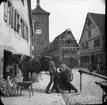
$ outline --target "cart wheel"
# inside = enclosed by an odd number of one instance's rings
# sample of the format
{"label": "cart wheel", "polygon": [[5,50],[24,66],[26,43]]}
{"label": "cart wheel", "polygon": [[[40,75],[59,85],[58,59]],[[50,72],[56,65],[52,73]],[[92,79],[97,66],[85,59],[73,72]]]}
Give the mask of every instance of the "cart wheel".
{"label": "cart wheel", "polygon": [[0,85],[2,86],[1,89],[3,87],[5,91],[7,91],[9,95],[11,95],[9,85],[7,81],[8,80],[6,80],[2,78],[1,80],[0,78]]}
{"label": "cart wheel", "polygon": [[102,100],[103,105],[105,103],[107,103],[107,95],[103,95]]}
{"label": "cart wheel", "polygon": [[0,90],[2,93],[3,94],[6,96],[9,96],[9,93],[7,89],[2,86],[0,86]]}

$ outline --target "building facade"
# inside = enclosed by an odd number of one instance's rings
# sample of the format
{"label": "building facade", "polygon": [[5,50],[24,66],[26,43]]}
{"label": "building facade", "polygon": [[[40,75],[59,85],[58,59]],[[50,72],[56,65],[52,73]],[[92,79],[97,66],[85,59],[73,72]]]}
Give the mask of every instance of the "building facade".
{"label": "building facade", "polygon": [[68,29],[66,30],[55,38],[54,40],[50,45],[47,51],[47,55],[51,56],[55,56],[58,60],[56,61],[60,61],[59,62],[63,60],[67,60],[70,64],[72,66],[76,66],[78,63],[78,52],[79,48],[78,50],[78,45],[70,29]]}
{"label": "building facade", "polygon": [[29,0],[7,0],[6,2],[2,2],[0,5],[0,77],[3,77],[3,75],[5,72],[6,65],[8,64],[8,58],[10,54],[15,53],[25,54],[26,55],[31,56],[31,39],[30,39],[32,32],[31,13],[31,4]]}
{"label": "building facade", "polygon": [[90,62],[94,63],[97,62],[95,63],[100,62],[106,62],[106,58],[105,55],[106,57],[105,44],[105,37],[104,39],[105,35],[105,15],[103,14],[92,13],[88,13],[86,19],[82,33],[80,40],[80,52],[81,64],[90,63]]}
{"label": "building facade", "polygon": [[35,4],[37,4],[35,9],[33,10],[32,11],[32,17],[33,25],[34,29],[33,27],[34,33],[34,39],[35,43],[34,41],[35,56],[38,55],[42,55],[47,47],[48,47],[49,43],[49,17],[50,13],[48,12],[47,12],[41,8],[40,4],[40,0],[35,1],[38,2]]}

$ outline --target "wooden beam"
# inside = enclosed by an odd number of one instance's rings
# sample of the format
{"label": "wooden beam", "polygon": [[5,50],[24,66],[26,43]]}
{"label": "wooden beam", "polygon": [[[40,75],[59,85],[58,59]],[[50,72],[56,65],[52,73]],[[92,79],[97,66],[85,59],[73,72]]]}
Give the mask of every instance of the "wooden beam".
{"label": "wooden beam", "polygon": [[87,71],[83,70],[79,70],[78,72],[80,73],[80,91],[82,91],[82,73],[83,73],[94,76],[101,78],[105,80],[107,80],[107,77],[99,74]]}
{"label": "wooden beam", "polygon": [[83,70],[79,70],[78,72],[87,74],[101,78],[105,80],[107,80],[107,77],[99,74],[97,73],[92,72]]}

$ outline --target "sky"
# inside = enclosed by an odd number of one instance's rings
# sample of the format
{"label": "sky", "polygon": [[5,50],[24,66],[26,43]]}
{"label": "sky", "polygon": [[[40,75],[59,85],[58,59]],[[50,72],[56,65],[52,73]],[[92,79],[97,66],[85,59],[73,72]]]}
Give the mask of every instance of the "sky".
{"label": "sky", "polygon": [[[105,14],[105,4],[104,0],[40,0],[40,4],[41,8],[50,13],[49,18],[49,41],[52,42],[55,38],[55,37],[59,35],[67,29],[69,28],[72,32],[74,36],[77,41],[78,42],[79,42],[84,25],[86,17],[88,12],[98,13]],[[36,6],[36,1],[38,0],[31,0],[31,7],[33,10]]]}

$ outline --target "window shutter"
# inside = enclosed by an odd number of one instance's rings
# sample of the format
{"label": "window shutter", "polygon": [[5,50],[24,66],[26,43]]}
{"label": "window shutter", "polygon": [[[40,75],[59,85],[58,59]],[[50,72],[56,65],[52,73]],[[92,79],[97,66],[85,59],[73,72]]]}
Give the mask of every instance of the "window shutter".
{"label": "window shutter", "polygon": [[6,2],[4,2],[4,19],[7,23],[8,11],[8,5],[7,7],[8,3]]}
{"label": "window shutter", "polygon": [[11,25],[12,29],[13,27],[14,21],[13,23],[14,17],[14,10],[12,6],[11,9]]}
{"label": "window shutter", "polygon": [[26,25],[26,35],[27,41],[29,41],[28,36],[28,27]]}
{"label": "window shutter", "polygon": [[16,10],[14,10],[14,29],[16,32]]}
{"label": "window shutter", "polygon": [[24,39],[24,22],[21,18],[21,34]]}
{"label": "window shutter", "polygon": [[12,6],[10,2],[8,1],[9,13],[9,23],[11,26],[12,14]]}
{"label": "window shutter", "polygon": [[19,27],[20,29],[19,20],[19,15],[20,14],[16,13],[16,30],[19,34]]}
{"label": "window shutter", "polygon": [[26,38],[26,27],[25,23],[22,24],[24,24],[23,28],[24,26],[23,30],[24,28],[23,33],[23,38],[27,39]]}

